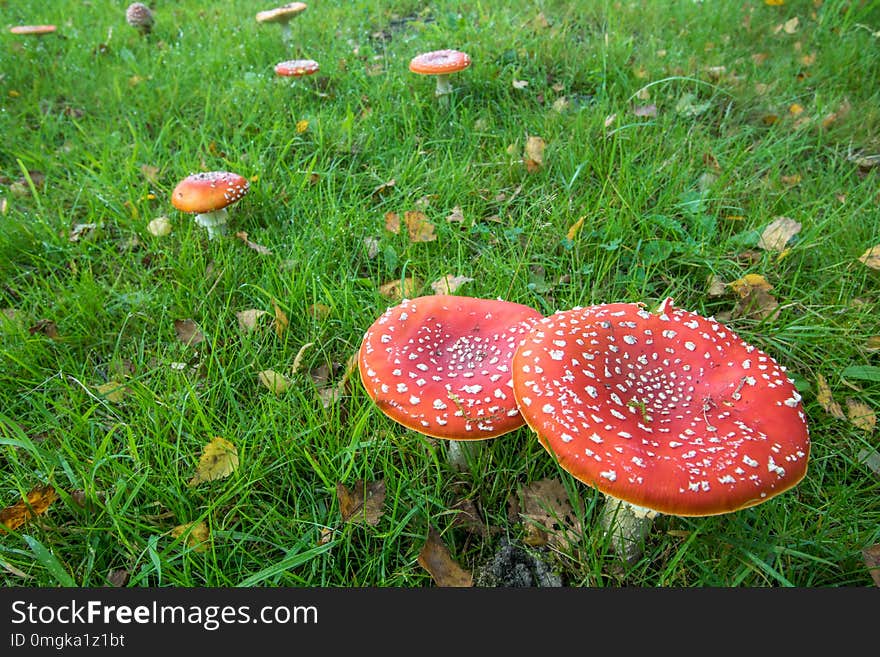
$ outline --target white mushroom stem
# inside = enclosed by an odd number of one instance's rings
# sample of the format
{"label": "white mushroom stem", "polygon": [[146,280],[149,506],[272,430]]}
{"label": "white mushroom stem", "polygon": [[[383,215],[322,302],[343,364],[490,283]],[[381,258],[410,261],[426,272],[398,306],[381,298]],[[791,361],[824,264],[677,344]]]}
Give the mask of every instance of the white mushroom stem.
{"label": "white mushroom stem", "polygon": [[436,77],[436,84],[435,95],[438,97],[443,97],[453,92],[449,74],[438,74]]}
{"label": "white mushroom stem", "polygon": [[475,458],[479,453],[482,441],[464,440],[466,441],[449,440],[447,448],[447,461],[452,468],[460,472],[467,470],[469,462]]}
{"label": "white mushroom stem", "polygon": [[195,223],[207,229],[209,239],[215,239],[215,237],[226,234],[226,226],[228,219],[228,213],[226,207],[209,212],[202,213],[195,215]]}
{"label": "white mushroom stem", "polygon": [[285,21],[280,24],[281,30],[281,34],[282,42],[286,45],[288,45],[292,39],[292,30],[291,26],[290,21]]}
{"label": "white mushroom stem", "polygon": [[643,543],[649,532],[658,513],[652,510],[606,495],[600,518],[600,524],[610,539],[615,552],[622,560],[629,564],[633,563],[641,557]]}

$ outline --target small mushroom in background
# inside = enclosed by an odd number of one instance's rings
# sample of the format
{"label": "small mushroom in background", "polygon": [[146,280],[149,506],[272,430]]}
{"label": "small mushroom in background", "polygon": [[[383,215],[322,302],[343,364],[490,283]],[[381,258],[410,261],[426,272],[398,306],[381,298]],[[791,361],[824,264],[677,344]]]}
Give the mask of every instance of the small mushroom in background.
{"label": "small mushroom in background", "polygon": [[429,295],[405,300],[384,312],[366,331],[358,355],[360,377],[367,393],[383,413],[401,425],[425,435],[449,441],[448,462],[460,470],[467,460],[460,451],[463,445],[503,435],[523,426],[524,422],[516,405],[512,389],[511,359],[518,344],[543,315],[535,308],[507,301],[447,295]]}
{"label": "small mushroom in background", "polygon": [[450,76],[470,66],[472,60],[466,53],[452,49],[444,49],[423,53],[412,58],[409,64],[410,71],[419,74],[436,76],[435,96],[444,101],[452,91]]}
{"label": "small mushroom in background", "polygon": [[154,24],[154,17],[152,11],[146,4],[139,2],[134,2],[129,5],[126,10],[126,22],[131,26],[138,30],[141,34],[145,35],[150,33]]}
{"label": "small mushroom in background", "polygon": [[179,182],[172,193],[172,203],[175,208],[187,213],[193,213],[197,224],[207,229],[209,239],[225,234],[228,217],[227,207],[241,199],[249,191],[249,181],[239,174],[223,171],[212,171],[192,174]]}
{"label": "small mushroom in background", "polygon": [[258,12],[255,17],[258,23],[278,23],[281,27],[281,32],[282,40],[285,45],[289,44],[292,38],[291,21],[294,17],[303,12],[308,6],[302,2],[294,2],[272,9]]}
{"label": "small mushroom in background", "polygon": [[557,312],[540,321],[525,339],[513,357],[513,392],[525,421],[564,470],[607,495],[601,521],[617,554],[629,563],[641,556],[641,544],[657,514],[700,516],[724,514],[757,505],[795,486],[806,475],[810,446],[809,434],[800,396],[784,368],[764,352],[748,344],[719,322],[676,307],[668,297],[653,314],[640,304],[612,303]]}
{"label": "small mushroom in background", "polygon": [[297,78],[312,75],[318,72],[320,68],[318,62],[310,59],[297,59],[291,60],[283,61],[275,65],[274,70],[277,76]]}
{"label": "small mushroom in background", "polygon": [[57,28],[55,24],[46,24],[42,25],[20,25],[9,28],[10,33],[17,35],[24,35],[41,36],[56,32]]}

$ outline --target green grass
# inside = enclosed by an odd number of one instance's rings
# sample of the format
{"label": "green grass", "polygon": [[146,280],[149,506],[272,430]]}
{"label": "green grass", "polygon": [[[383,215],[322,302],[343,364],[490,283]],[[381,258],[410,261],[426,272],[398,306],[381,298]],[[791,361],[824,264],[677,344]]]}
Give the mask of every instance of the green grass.
{"label": "green grass", "polygon": [[[824,375],[839,402],[851,398],[880,409],[880,385],[840,375],[847,366],[880,364],[864,344],[879,332],[878,274],[857,259],[880,240],[878,170],[858,167],[852,155],[880,153],[880,10],[869,1],[703,3],[579,2],[314,2],[293,24],[294,45],[286,51],[277,28],[256,23],[254,2],[157,2],[155,32],[144,39],[124,22],[125,1],[0,0],[4,25],[0,57],[0,307],[15,317],[0,316],[0,507],[11,505],[39,483],[52,483],[61,497],[46,514],[0,538],[3,583],[28,586],[102,586],[112,570],[124,569],[135,586],[431,586],[431,577],[416,561],[431,525],[439,530],[457,563],[472,572],[491,560],[504,536],[521,547],[527,531],[508,506],[518,487],[546,477],[563,481],[584,530],[575,545],[563,550],[528,546],[571,586],[867,586],[873,583],[860,551],[880,541],[880,478],[856,459],[860,449],[877,449],[878,437],[825,412],[816,399],[816,379]],[[732,318],[730,328],[786,365],[803,392],[813,444],[808,476],[794,489],[752,509],[713,518],[659,517],[637,562],[621,566],[596,522],[602,496],[562,472],[526,428],[485,443],[465,473],[449,468],[444,447],[397,425],[377,411],[355,377],[337,403],[324,407],[308,372],[325,365],[337,382],[366,329],[393,301],[378,294],[380,284],[414,274],[427,285],[448,273],[473,277],[458,293],[530,304],[543,312],[608,301],[657,303],[668,295],[689,310],[723,317],[736,304],[733,295],[708,296],[707,279],[714,274],[729,282],[751,272],[766,276],[782,309],[777,319]],[[231,209],[232,226],[272,251],[261,255],[234,238],[214,240],[170,204],[171,189],[183,176],[202,169],[229,169],[252,178],[251,192]],[[467,50],[475,63],[457,77],[449,108],[435,102],[432,80],[408,72],[408,60],[418,52],[447,47]],[[375,526],[341,522],[336,486],[381,479],[387,484],[383,514]],[[226,479],[188,487],[204,443],[220,435],[237,445],[241,467]],[[439,239],[423,244],[385,230],[384,213],[417,209],[424,197]],[[800,221],[803,229],[785,258],[756,249],[759,232],[779,214]],[[241,332],[235,313],[252,307],[272,312],[274,298],[290,320],[286,331]],[[304,344],[313,343],[286,393],[276,396],[258,384],[257,371],[287,372]],[[315,58],[323,68],[313,80],[275,79],[274,63],[297,56]],[[484,537],[456,526],[454,504],[464,498],[477,505],[490,532]],[[204,552],[171,537],[172,527],[194,521],[207,522],[212,539]],[[520,161],[528,134],[546,140],[544,166],[530,174]],[[19,23],[57,23],[59,33],[41,38],[15,37],[4,28]],[[174,336],[175,319],[196,320],[207,340],[187,347]],[[110,402],[95,387],[124,379],[128,394]],[[170,236],[152,236],[146,223],[165,214],[173,223]],[[56,323],[56,338],[33,329],[41,319]],[[97,224],[87,236],[71,241],[76,224]],[[632,108],[656,104],[656,117],[636,117]],[[330,307],[320,320],[306,312],[313,303]],[[466,219],[462,225],[445,221],[457,205]],[[572,241],[565,233],[582,216],[585,224]],[[823,127],[822,119],[846,106],[850,109]],[[371,257],[365,238],[376,238],[379,253]],[[776,27],[798,16],[793,33]],[[372,191],[393,179],[387,194]]]}

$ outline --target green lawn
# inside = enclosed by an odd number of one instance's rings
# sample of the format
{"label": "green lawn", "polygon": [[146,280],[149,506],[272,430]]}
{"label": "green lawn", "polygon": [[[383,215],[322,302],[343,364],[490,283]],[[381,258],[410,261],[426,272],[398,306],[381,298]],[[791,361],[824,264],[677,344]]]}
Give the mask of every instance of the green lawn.
{"label": "green lawn", "polygon": [[[435,586],[418,556],[435,531],[453,560],[479,584],[496,555],[512,545],[567,586],[872,586],[864,551],[880,542],[880,474],[859,457],[880,448],[872,411],[879,408],[880,272],[859,258],[880,241],[880,8],[871,1],[607,2],[548,0],[541,2],[309,2],[285,45],[279,27],[254,20],[262,5],[247,0],[154,2],[154,31],[146,36],[126,24],[124,0],[0,0],[0,508],[10,508],[39,486],[51,485],[58,497],[46,510],[0,537],[0,576],[5,585],[146,586]],[[455,294],[517,301],[544,313],[604,302],[643,302],[651,309],[669,295],[682,308],[714,316],[787,367],[802,395],[813,441],[808,474],[797,487],[747,511],[703,518],[659,517],[633,563],[619,561],[597,521],[604,497],[562,471],[526,427],[481,444],[462,472],[449,465],[445,444],[390,421],[371,401],[349,364],[368,326],[405,293],[423,296],[446,274],[468,278]],[[171,205],[171,191],[186,174],[208,170],[232,170],[250,179],[250,192],[229,209],[230,234],[217,240]],[[413,55],[442,48],[465,50],[473,64],[452,78],[454,91],[446,103],[434,97],[434,81],[407,69]],[[217,436],[235,445],[239,465],[226,477],[191,485],[204,446]],[[566,516],[540,533],[522,517],[545,484]],[[317,75],[296,80],[274,76],[275,63],[304,56],[321,63]],[[798,225],[778,249],[768,248],[761,235],[780,216]],[[48,23],[59,29],[42,37],[13,35],[8,26]],[[272,391],[258,376],[267,370],[283,375],[286,389]],[[346,515],[368,484],[367,514]],[[771,285],[742,298],[733,282]],[[166,217],[171,233],[153,235],[150,221]],[[250,328],[239,319],[246,310],[264,311]],[[841,412],[818,394],[823,379]]]}

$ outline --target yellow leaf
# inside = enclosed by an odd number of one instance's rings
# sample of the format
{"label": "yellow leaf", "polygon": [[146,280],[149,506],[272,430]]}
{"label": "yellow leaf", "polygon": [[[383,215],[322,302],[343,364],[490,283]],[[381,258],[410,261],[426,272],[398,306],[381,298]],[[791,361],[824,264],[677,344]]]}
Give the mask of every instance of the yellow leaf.
{"label": "yellow leaf", "polygon": [[793,116],[797,116],[803,113],[804,107],[798,103],[794,103],[789,106],[789,113]]}
{"label": "yellow leaf", "polygon": [[546,144],[544,140],[538,136],[528,136],[525,148],[526,157],[524,161],[527,169],[530,173],[533,173],[542,167],[544,163],[544,152]]}
{"label": "yellow leaf", "polygon": [[396,212],[390,211],[385,213],[384,217],[385,221],[385,229],[392,233],[398,234],[400,230],[400,217]]}
{"label": "yellow leaf", "polygon": [[779,216],[774,219],[764,230],[761,235],[758,246],[766,250],[779,252],[784,250],[787,244],[801,229],[801,224],[794,220],[783,216]]}
{"label": "yellow leaf", "polygon": [[848,397],[846,400],[848,419],[853,425],[869,433],[873,432],[876,426],[876,416],[871,408],[866,404],[860,401]]}
{"label": "yellow leaf", "polygon": [[126,389],[123,385],[116,381],[109,381],[106,383],[96,386],[97,392],[110,402],[120,402],[128,391]]}
{"label": "yellow leaf", "polygon": [[309,122],[306,120],[301,120],[296,123],[295,129],[298,134],[302,134],[308,130]]}
{"label": "yellow leaf", "polygon": [[880,270],[880,245],[876,245],[868,249],[859,259],[860,262],[873,269]]}
{"label": "yellow leaf", "polygon": [[409,237],[412,242],[426,242],[435,241],[437,238],[434,225],[428,220],[427,215],[420,211],[406,211],[404,214],[404,219],[407,229]]}
{"label": "yellow leaf", "polygon": [[798,31],[799,25],[799,17],[793,17],[784,23],[783,30],[788,34],[793,34]]}
{"label": "yellow leaf", "polygon": [[403,280],[397,279],[390,281],[380,286],[379,293],[385,297],[394,300],[398,300],[415,297],[422,286],[422,281],[416,277],[412,277],[408,277]]}
{"label": "yellow leaf", "polygon": [[17,529],[34,517],[44,514],[57,498],[57,493],[51,485],[38,485],[28,492],[26,498],[19,501],[12,505],[0,510],[0,534]]}
{"label": "yellow leaf", "polygon": [[764,276],[757,274],[746,274],[745,276],[729,284],[735,293],[742,297],[747,296],[751,290],[756,289],[767,291],[773,289]]}
{"label": "yellow leaf", "polygon": [[781,6],[785,4],[785,0],[765,0],[765,4],[769,6]]}
{"label": "yellow leaf", "polygon": [[258,378],[260,383],[276,395],[279,395],[283,393],[289,388],[290,382],[281,374],[273,370],[263,370],[258,373]]}
{"label": "yellow leaf", "polygon": [[249,309],[242,311],[235,312],[239,327],[243,331],[252,331],[256,329],[258,324],[258,319],[263,316],[270,314],[262,309]]}
{"label": "yellow leaf", "polygon": [[186,542],[187,546],[201,552],[206,551],[210,540],[210,532],[207,525],[204,521],[186,523],[175,527],[171,531],[171,535],[174,539],[186,534]]}
{"label": "yellow leaf", "polygon": [[575,223],[570,226],[567,232],[566,237],[569,241],[573,241],[581,229],[585,220],[586,216],[581,216]]}
{"label": "yellow leaf", "polygon": [[314,342],[309,342],[301,346],[296,355],[293,361],[293,363],[290,369],[290,375],[292,376],[296,374],[299,370],[301,366],[304,355],[307,350],[314,345]]}
{"label": "yellow leaf", "polygon": [[189,480],[188,485],[193,486],[206,482],[224,478],[228,476],[237,469],[239,462],[237,449],[232,443],[221,437],[217,436],[204,447],[194,476]]}
{"label": "yellow leaf", "polygon": [[828,414],[840,419],[844,419],[845,415],[839,403],[834,400],[829,386],[824,376],[820,373],[817,377],[817,401]]}
{"label": "yellow leaf", "polygon": [[280,338],[289,325],[289,321],[285,313],[280,307],[275,299],[271,300],[274,310],[274,320],[273,324],[276,335]]}

